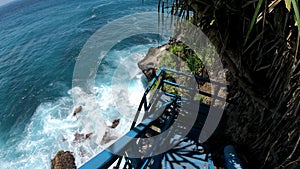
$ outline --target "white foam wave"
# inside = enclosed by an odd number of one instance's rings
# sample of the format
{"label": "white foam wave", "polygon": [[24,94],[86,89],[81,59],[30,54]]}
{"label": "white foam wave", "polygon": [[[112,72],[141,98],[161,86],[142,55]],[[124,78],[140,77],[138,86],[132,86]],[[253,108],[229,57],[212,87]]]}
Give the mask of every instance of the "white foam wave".
{"label": "white foam wave", "polygon": [[[120,60],[119,65],[116,70],[106,68],[110,71],[115,71],[112,83],[107,83],[107,79],[98,79],[96,83],[98,85],[93,87],[93,94],[88,94],[79,88],[75,87],[68,91],[68,95],[53,102],[42,103],[36,110],[25,130],[17,143],[11,143],[11,147],[7,147],[5,154],[0,156],[1,169],[4,168],[50,168],[52,159],[59,150],[67,150],[73,152],[76,160],[76,165],[80,166],[101,151],[119,137],[123,135],[128,131],[139,103],[144,91],[144,85],[142,81],[142,74],[136,64],[145,54],[149,46],[138,46],[125,51],[118,51],[111,53],[117,55]],[[75,140],[75,133],[84,134],[93,133],[89,139],[78,141]],[[120,124],[114,129],[109,128],[115,118],[120,118]],[[73,114],[74,107],[81,105],[83,110],[74,117]],[[105,135],[108,142],[103,143],[102,140]]]}
{"label": "white foam wave", "polygon": [[3,6],[8,4],[14,1],[17,1],[15,0],[1,0],[0,2],[0,6]]}

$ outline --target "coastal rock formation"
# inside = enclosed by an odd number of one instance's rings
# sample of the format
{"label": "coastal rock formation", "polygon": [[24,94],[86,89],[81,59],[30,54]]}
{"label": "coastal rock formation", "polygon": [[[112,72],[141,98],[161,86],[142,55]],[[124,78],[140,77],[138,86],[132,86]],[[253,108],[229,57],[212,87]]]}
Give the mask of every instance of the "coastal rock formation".
{"label": "coastal rock formation", "polygon": [[74,136],[75,137],[74,141],[83,141],[90,138],[93,133],[84,134],[80,133],[75,133]]}
{"label": "coastal rock formation", "polygon": [[155,77],[156,73],[156,71],[158,68],[159,64],[159,60],[161,57],[164,51],[165,51],[169,48],[169,44],[165,44],[167,45],[160,46],[156,48],[150,48],[148,51],[147,55],[139,62],[138,61],[138,66],[142,71],[144,73],[148,80],[150,80]]}
{"label": "coastal rock formation", "polygon": [[114,128],[115,128],[119,125],[120,121],[120,119],[116,119],[111,123],[113,124],[109,127]]}
{"label": "coastal rock formation", "polygon": [[[187,71],[185,70],[188,66],[190,72],[195,75],[205,78],[209,78],[208,72],[205,67],[205,63],[203,61],[206,56],[198,55],[193,50],[178,39],[170,38],[168,42],[164,45],[149,49],[147,54],[142,60],[138,62],[138,66],[149,80],[153,79],[156,75],[156,71],[163,65],[170,68],[174,69],[178,71]],[[199,87],[205,84],[204,82],[198,81]],[[179,82],[184,80],[179,77],[175,80]]]}
{"label": "coastal rock formation", "polygon": [[77,168],[75,164],[75,159],[73,155],[70,151],[62,151],[62,150],[58,152],[54,158],[54,159],[51,160],[51,169],[75,169]]}
{"label": "coastal rock formation", "polygon": [[73,116],[77,116],[75,115],[82,111],[82,106],[79,106],[75,108],[73,112]]}
{"label": "coastal rock formation", "polygon": [[120,123],[120,119],[115,119],[114,121],[113,119],[112,125],[107,128],[107,131],[106,129],[105,134],[101,142],[101,144],[106,144],[113,140],[115,140],[119,137],[118,136],[114,131],[119,124]]}
{"label": "coastal rock formation", "polygon": [[119,137],[115,132],[114,133],[112,129],[108,129],[105,133],[105,134],[102,140],[101,141],[101,145],[107,144],[108,143],[113,140],[115,140],[119,138]]}

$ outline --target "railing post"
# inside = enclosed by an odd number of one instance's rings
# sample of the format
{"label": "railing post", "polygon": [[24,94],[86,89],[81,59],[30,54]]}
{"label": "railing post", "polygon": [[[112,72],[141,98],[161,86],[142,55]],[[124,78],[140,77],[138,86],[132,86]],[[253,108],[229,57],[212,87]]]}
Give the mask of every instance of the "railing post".
{"label": "railing post", "polygon": [[140,114],[140,112],[144,103],[146,99],[146,93],[144,93],[143,97],[139,105],[137,112],[135,116],[132,124],[130,128],[131,129],[133,129],[135,127],[136,123],[137,120]]}
{"label": "railing post", "polygon": [[166,74],[165,70],[163,70],[162,74],[162,78],[159,85],[160,86],[162,91],[164,91],[164,82]]}
{"label": "railing post", "polygon": [[148,104],[147,106],[148,102],[147,104],[147,98],[145,96],[144,104],[144,108],[145,114],[148,110]]}

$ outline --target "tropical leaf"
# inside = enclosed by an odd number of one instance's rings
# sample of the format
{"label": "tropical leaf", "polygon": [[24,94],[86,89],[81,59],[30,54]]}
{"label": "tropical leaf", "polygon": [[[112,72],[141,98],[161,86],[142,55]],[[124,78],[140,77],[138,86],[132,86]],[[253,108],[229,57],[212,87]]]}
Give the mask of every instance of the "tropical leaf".
{"label": "tropical leaf", "polygon": [[255,23],[261,7],[263,0],[259,0],[257,6],[256,6],[254,14],[251,21],[249,29],[246,35],[246,39],[244,43],[245,45],[247,41],[252,30]]}
{"label": "tropical leaf", "polygon": [[298,31],[300,35],[300,21],[299,8],[298,1],[294,0],[292,0],[292,4],[295,14],[296,20],[296,24],[298,27]]}
{"label": "tropical leaf", "polygon": [[291,8],[291,4],[292,0],[285,0],[285,4],[287,9],[290,11]]}
{"label": "tropical leaf", "polygon": [[[231,138],[234,143],[243,147],[247,147],[251,152],[244,152],[252,168],[260,168],[264,169],[273,168],[299,168],[300,163],[299,159],[300,153],[297,148],[300,143],[300,124],[299,106],[300,96],[299,88],[300,82],[300,61],[299,54],[300,29],[299,0],[232,0],[228,1],[220,0],[213,0],[209,1],[199,0],[172,0],[173,10],[174,14],[178,15],[190,10],[194,10],[193,23],[201,28],[216,48],[224,61],[224,64],[229,71],[228,77],[232,94],[239,93],[235,100],[238,104],[234,111],[228,112],[228,119],[235,119],[227,121],[224,133],[231,133],[225,136]],[[188,62],[194,67],[194,61],[192,56]],[[217,139],[212,139],[217,144],[210,144],[217,148],[218,143]],[[242,135],[240,130],[245,131]],[[223,141],[219,145],[223,146]],[[187,9],[186,5],[190,5]],[[298,30],[294,27],[297,26]]]}

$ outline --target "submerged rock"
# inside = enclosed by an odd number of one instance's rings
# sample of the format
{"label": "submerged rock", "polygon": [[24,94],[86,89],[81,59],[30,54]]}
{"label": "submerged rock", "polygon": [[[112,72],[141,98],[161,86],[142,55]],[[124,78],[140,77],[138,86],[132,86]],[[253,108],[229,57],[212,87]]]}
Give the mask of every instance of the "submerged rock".
{"label": "submerged rock", "polygon": [[119,125],[120,121],[120,119],[116,119],[112,122],[112,126],[109,127],[114,128],[115,128]]}
{"label": "submerged rock", "polygon": [[119,124],[120,123],[120,119],[115,119],[112,123],[112,125],[107,127],[110,127],[106,129],[105,133],[101,142],[102,145],[105,144],[109,143],[110,141],[115,140],[119,137],[118,136],[116,132],[116,128]]}
{"label": "submerged rock", "polygon": [[108,143],[112,141],[113,140],[115,140],[119,138],[117,134],[114,132],[113,131],[113,130],[108,128],[105,133],[105,135],[104,135],[102,140],[101,141],[101,145],[107,144]]}
{"label": "submerged rock", "polygon": [[79,106],[75,108],[73,112],[73,116],[77,116],[75,115],[82,111],[82,106]]}
{"label": "submerged rock", "polygon": [[84,134],[80,133],[76,133],[74,134],[75,138],[74,141],[83,141],[90,138],[93,133]]}
{"label": "submerged rock", "polygon": [[77,168],[75,164],[75,159],[73,155],[70,151],[62,151],[62,150],[58,152],[54,158],[54,159],[51,160],[51,169],[75,169]]}

